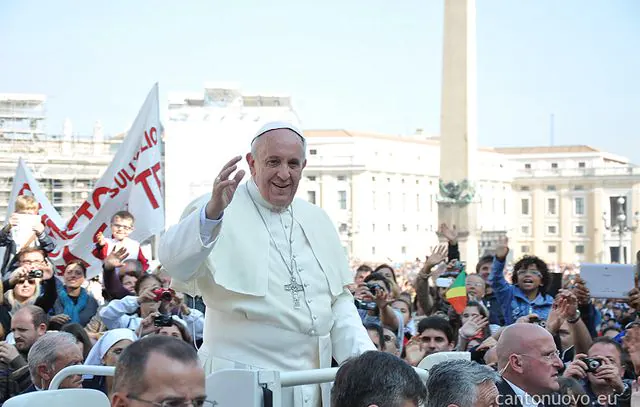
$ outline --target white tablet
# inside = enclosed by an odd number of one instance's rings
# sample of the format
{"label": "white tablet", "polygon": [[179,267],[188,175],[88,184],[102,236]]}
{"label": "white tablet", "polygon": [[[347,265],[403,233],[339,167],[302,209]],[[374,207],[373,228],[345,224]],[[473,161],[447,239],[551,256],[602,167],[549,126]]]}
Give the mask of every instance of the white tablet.
{"label": "white tablet", "polygon": [[584,280],[592,298],[626,299],[630,290],[635,287],[635,265],[619,264],[581,264],[580,269],[580,277]]}

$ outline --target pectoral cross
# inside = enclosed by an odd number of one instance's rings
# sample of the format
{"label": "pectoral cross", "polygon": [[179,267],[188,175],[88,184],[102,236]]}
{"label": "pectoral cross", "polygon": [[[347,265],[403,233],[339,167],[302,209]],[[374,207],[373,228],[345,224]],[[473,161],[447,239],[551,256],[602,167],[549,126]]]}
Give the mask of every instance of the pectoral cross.
{"label": "pectoral cross", "polygon": [[303,286],[298,283],[294,275],[291,275],[291,279],[289,284],[284,285],[285,290],[291,292],[293,302],[295,310],[300,308],[300,298],[298,293],[304,291]]}

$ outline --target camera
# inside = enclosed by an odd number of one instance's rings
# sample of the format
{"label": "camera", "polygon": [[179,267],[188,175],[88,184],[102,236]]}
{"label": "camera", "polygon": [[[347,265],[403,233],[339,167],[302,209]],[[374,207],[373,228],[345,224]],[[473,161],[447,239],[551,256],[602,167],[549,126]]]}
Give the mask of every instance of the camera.
{"label": "camera", "polygon": [[369,311],[375,310],[377,306],[378,305],[374,302],[363,301],[355,298],[355,302],[356,308]]}
{"label": "camera", "polygon": [[154,318],[154,326],[157,327],[169,327],[173,325],[173,319],[171,315],[167,315],[163,314],[155,317]]}
{"label": "camera", "polygon": [[591,358],[585,357],[587,358],[582,358],[582,361],[586,364],[587,368],[586,372],[591,373],[595,372],[602,364],[602,360],[595,358]]}
{"label": "camera", "polygon": [[43,276],[43,271],[41,270],[32,270],[28,272],[28,277],[29,279],[42,278]]}
{"label": "camera", "polygon": [[533,323],[538,325],[544,328],[546,328],[546,321],[541,319],[537,317],[533,317],[529,318],[530,323]]}
{"label": "camera", "polygon": [[159,301],[171,301],[175,294],[175,291],[172,289],[169,289],[159,288],[152,291],[155,296],[154,301],[158,302]]}
{"label": "camera", "polygon": [[375,296],[376,295],[378,290],[383,291],[385,290],[378,284],[376,283],[366,283],[366,285],[371,293],[371,294]]}

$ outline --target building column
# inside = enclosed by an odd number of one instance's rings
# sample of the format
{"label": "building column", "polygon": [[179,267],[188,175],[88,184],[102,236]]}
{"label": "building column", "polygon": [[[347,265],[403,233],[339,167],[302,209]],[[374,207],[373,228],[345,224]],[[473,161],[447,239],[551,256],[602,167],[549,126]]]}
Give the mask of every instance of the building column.
{"label": "building column", "polygon": [[573,216],[573,197],[570,192],[566,187],[562,187],[559,196],[559,233],[560,240],[559,244],[558,263],[574,263],[576,260],[575,246],[572,240],[573,236],[572,224]]}
{"label": "building column", "polygon": [[544,226],[545,212],[545,194],[540,185],[533,187],[530,204],[531,218],[531,225],[533,241],[531,247],[531,254],[542,256],[546,253],[546,249],[544,246],[543,242],[545,234]]}
{"label": "building column", "polygon": [[602,205],[603,201],[603,192],[602,188],[593,188],[590,192],[587,198],[587,223],[586,232],[589,238],[588,245],[586,249],[585,257],[588,262],[597,263],[603,263],[607,257],[604,245],[604,223],[602,219],[603,211]]}

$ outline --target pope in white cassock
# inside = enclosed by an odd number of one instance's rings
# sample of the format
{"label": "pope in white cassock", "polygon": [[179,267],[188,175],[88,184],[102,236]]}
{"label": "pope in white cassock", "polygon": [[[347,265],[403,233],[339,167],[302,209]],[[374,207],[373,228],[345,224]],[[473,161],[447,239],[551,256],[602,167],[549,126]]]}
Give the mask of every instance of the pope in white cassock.
{"label": "pope in white cassock", "polygon": [[[302,172],[306,164],[306,143],[302,132],[289,123],[268,123],[259,131],[251,143],[251,152],[246,155],[252,178],[240,185],[245,171],[236,171],[241,157],[236,157],[227,163],[215,180],[212,193],[198,199],[188,206],[179,224],[170,227],[162,238],[160,246],[160,261],[175,280],[184,283],[194,283],[206,306],[204,340],[199,355],[207,373],[222,369],[264,369],[284,371],[304,370],[331,367],[332,356],[338,363],[375,348],[363,327],[347,285],[353,281],[344,252],[332,222],[321,208],[295,197]],[[309,385],[283,389],[282,400],[284,406],[329,406],[329,385]]]}

